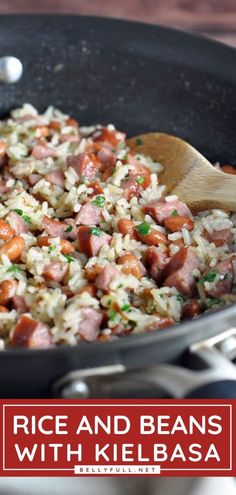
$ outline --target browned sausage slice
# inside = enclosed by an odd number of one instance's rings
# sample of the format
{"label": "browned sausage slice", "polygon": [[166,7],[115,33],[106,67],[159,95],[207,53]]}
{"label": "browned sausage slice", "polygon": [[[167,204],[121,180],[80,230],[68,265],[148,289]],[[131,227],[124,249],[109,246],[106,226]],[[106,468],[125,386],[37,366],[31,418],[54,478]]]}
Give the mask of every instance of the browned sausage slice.
{"label": "browned sausage slice", "polygon": [[68,264],[63,262],[51,262],[44,267],[43,274],[44,278],[49,281],[53,281],[59,283],[61,283],[67,273],[68,269]]}
{"label": "browned sausage slice", "polygon": [[218,298],[219,297],[225,294],[231,293],[232,289],[234,275],[233,270],[232,258],[228,258],[227,260],[222,261],[218,263],[214,269],[214,271],[218,272],[220,278],[216,283],[215,287],[210,290],[206,291],[210,296]]}
{"label": "browned sausage slice", "polygon": [[158,223],[163,224],[164,220],[165,220],[171,216],[179,215],[188,217],[188,218],[192,219],[192,215],[191,212],[185,203],[177,199],[171,201],[161,200],[155,200],[148,204],[144,205],[143,209],[144,213],[151,215]]}
{"label": "browned sausage slice", "polygon": [[84,180],[84,179],[89,181],[90,180],[94,177],[98,169],[100,168],[101,164],[94,154],[90,153],[80,153],[82,154],[68,156],[67,161],[68,166],[73,168],[81,179]]}
{"label": "browned sausage slice", "polygon": [[158,282],[159,282],[162,276],[163,271],[169,259],[167,255],[167,253],[166,249],[162,249],[161,247],[158,248],[154,246],[149,246],[145,254],[145,262],[147,267],[150,271],[150,274],[152,278]]}
{"label": "browned sausage slice", "polygon": [[192,273],[194,269],[198,268],[199,264],[199,260],[197,256],[191,252],[189,248],[184,247],[179,250],[171,259],[167,265],[164,270],[163,276],[164,280],[164,286],[175,287],[178,291],[187,296],[192,296],[194,291],[195,285],[196,283],[193,277]]}
{"label": "browned sausage slice", "polygon": [[113,264],[110,263],[106,265],[105,266],[96,278],[96,279],[95,283],[98,289],[103,290],[109,290],[109,288],[110,284],[114,278],[120,275],[120,273],[115,267]]}
{"label": "browned sausage slice", "polygon": [[96,340],[99,334],[99,331],[100,327],[103,317],[102,313],[92,308],[88,307],[87,308],[83,308],[80,312],[81,320],[78,327],[78,336],[83,340],[90,342]]}
{"label": "browned sausage slice", "polygon": [[144,266],[139,260],[136,256],[130,253],[128,253],[118,258],[117,263],[121,266],[121,270],[124,274],[128,275],[130,274],[139,279],[141,279],[146,274],[146,270]]}
{"label": "browned sausage slice", "polygon": [[219,231],[216,231],[216,230],[211,233],[207,232],[206,235],[206,237],[209,242],[213,242],[217,247],[223,246],[225,244],[229,246],[230,248],[232,245],[233,238],[232,234],[231,229],[223,229]]}
{"label": "browned sausage slice", "polygon": [[102,219],[102,209],[99,207],[95,205],[90,202],[88,202],[82,206],[79,212],[76,216],[76,225],[82,224],[83,225],[98,225],[99,223]]}
{"label": "browned sausage slice", "polygon": [[96,256],[100,250],[102,246],[110,243],[112,238],[112,237],[104,232],[99,230],[94,230],[97,228],[91,228],[87,226],[82,226],[78,228],[78,235],[80,247],[81,251],[89,257]]}
{"label": "browned sausage slice", "polygon": [[32,318],[25,315],[21,315],[19,319],[17,324],[14,329],[12,338],[11,343],[13,347],[24,347],[32,349],[37,348],[43,349],[51,347],[51,339],[47,325],[44,324]]}

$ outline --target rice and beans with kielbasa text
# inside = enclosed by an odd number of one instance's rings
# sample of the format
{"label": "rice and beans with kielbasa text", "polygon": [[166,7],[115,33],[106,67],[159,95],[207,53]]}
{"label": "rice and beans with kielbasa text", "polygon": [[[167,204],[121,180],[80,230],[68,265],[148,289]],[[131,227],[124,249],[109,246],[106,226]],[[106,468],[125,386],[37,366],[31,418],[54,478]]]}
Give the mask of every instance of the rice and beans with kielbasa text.
{"label": "rice and beans with kielbasa text", "polygon": [[[193,217],[188,207],[175,196],[165,196],[165,185],[161,183],[162,165],[141,154],[132,155],[126,145],[125,134],[111,125],[106,126],[80,127],[77,121],[50,106],[43,115],[26,103],[22,108],[12,111],[11,116],[0,124],[0,347],[47,348],[65,344],[74,345],[82,341],[109,341],[131,334],[161,330],[174,324],[224,306],[235,301],[234,287],[236,276],[236,268],[234,254],[236,242],[236,214],[221,210],[205,211]],[[236,173],[232,166],[226,165],[221,167],[222,172]]]}

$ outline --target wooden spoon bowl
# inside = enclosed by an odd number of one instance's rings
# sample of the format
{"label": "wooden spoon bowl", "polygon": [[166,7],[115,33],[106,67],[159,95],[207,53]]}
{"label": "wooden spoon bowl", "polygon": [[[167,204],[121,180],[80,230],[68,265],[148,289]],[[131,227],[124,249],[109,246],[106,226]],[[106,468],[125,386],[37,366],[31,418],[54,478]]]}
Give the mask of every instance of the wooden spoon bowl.
{"label": "wooden spoon bowl", "polygon": [[214,168],[210,162],[193,147],[185,141],[174,136],[162,133],[149,133],[128,139],[127,143],[132,153],[141,153],[151,157],[153,161],[159,162],[163,165],[164,169],[160,176],[161,183],[166,185],[167,193],[176,194],[183,201],[187,204],[193,213],[200,211],[216,208],[236,211],[236,176],[227,174]]}

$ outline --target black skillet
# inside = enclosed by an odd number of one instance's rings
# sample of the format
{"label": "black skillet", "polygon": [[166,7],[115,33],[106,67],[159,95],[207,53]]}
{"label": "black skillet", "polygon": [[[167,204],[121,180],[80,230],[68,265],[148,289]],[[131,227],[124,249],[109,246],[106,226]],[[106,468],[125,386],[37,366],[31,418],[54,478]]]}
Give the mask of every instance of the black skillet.
{"label": "black skillet", "polygon": [[[136,23],[91,17],[27,15],[11,16],[0,16],[0,56],[13,55],[20,59],[24,68],[23,77],[17,84],[0,85],[1,116],[6,116],[10,109],[29,101],[42,111],[49,105],[54,105],[78,119],[82,124],[113,123],[130,136],[156,130],[177,135],[190,142],[212,161],[218,160],[227,163],[236,164],[235,120],[236,116],[236,50],[203,38],[166,28]],[[45,397],[51,394],[82,396],[107,396],[158,395],[157,389],[164,388],[166,394],[179,396],[189,394],[191,388],[202,387],[200,395],[226,395],[236,396],[236,373],[233,366],[212,344],[226,350],[228,355],[233,356],[236,312],[236,308],[232,306],[169,329],[128,337],[109,343],[82,343],[74,347],[63,347],[46,351],[7,350],[0,353],[0,396],[5,397]],[[133,374],[127,374],[127,370],[143,370]],[[211,382],[211,389],[205,385]],[[229,391],[225,391],[230,382]]]}

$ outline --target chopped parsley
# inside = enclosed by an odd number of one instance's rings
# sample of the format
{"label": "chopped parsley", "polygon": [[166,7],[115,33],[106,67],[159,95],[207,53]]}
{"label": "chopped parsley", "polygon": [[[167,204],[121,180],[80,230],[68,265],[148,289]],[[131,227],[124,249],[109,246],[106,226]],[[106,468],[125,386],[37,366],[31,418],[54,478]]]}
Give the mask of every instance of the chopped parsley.
{"label": "chopped parsley", "polygon": [[179,294],[176,296],[176,299],[180,302],[184,302],[186,299],[183,295]]}
{"label": "chopped parsley", "polygon": [[217,272],[215,271],[210,272],[206,273],[203,277],[203,281],[206,282],[213,282],[215,279],[217,275]]}
{"label": "chopped parsley", "polygon": [[90,234],[95,235],[99,237],[103,236],[104,234],[104,232],[98,227],[92,227],[90,231]]}
{"label": "chopped parsley", "polygon": [[171,216],[175,216],[173,217],[179,216],[179,214],[177,210],[175,209],[174,209],[171,214]]}
{"label": "chopped parsley", "polygon": [[19,209],[15,209],[14,211],[20,216],[24,219],[25,222],[30,223],[31,223],[31,219],[28,215],[24,215],[24,214],[23,210]]}
{"label": "chopped parsley", "polygon": [[140,146],[141,144],[142,146],[143,142],[141,138],[136,138],[136,142],[135,140],[136,144],[136,145]]}
{"label": "chopped parsley", "polygon": [[50,254],[54,249],[55,251],[55,246],[49,246],[48,251]]}
{"label": "chopped parsley", "polygon": [[22,215],[22,219],[23,218],[25,222],[30,223],[31,223],[31,218],[30,217],[26,215]]}
{"label": "chopped parsley", "polygon": [[132,328],[134,328],[138,325],[137,324],[135,321],[131,320],[129,320],[129,323]]}
{"label": "chopped parsley", "polygon": [[144,180],[145,180],[143,176],[140,176],[136,178],[136,182],[139,184],[143,184]]}
{"label": "chopped parsley", "polygon": [[7,273],[10,273],[21,272],[22,270],[17,264],[13,264],[7,269]]}
{"label": "chopped parsley", "polygon": [[113,321],[115,320],[118,313],[116,310],[111,310],[110,313],[109,318],[112,322]]}
{"label": "chopped parsley", "polygon": [[122,311],[128,311],[130,308],[131,307],[130,304],[124,304],[121,308]]}
{"label": "chopped parsley", "polygon": [[62,256],[66,259],[68,263],[72,263],[70,262],[74,261],[74,258],[71,256],[67,254],[62,254]]}
{"label": "chopped parsley", "polygon": [[65,232],[71,232],[73,230],[73,226],[71,225],[69,225],[65,230]]}
{"label": "chopped parsley", "polygon": [[221,304],[223,302],[219,299],[215,298],[210,298],[212,299],[206,299],[206,305],[209,310],[212,306]]}
{"label": "chopped parsley", "polygon": [[105,197],[101,195],[97,196],[96,197],[92,202],[93,205],[97,206],[102,208],[104,206],[105,202]]}
{"label": "chopped parsley", "polygon": [[146,235],[150,233],[151,228],[149,224],[145,222],[142,223],[136,226],[136,230],[142,235]]}
{"label": "chopped parsley", "polygon": [[22,216],[23,214],[23,210],[19,209],[15,209],[14,211],[19,215]]}

